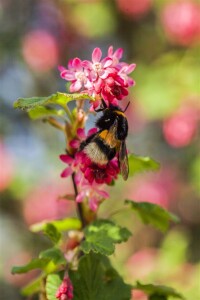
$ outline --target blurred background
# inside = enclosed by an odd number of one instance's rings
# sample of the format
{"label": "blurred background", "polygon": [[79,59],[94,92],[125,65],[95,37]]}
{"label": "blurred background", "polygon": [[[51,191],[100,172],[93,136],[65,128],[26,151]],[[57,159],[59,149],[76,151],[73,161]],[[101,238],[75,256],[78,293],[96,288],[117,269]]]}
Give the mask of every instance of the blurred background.
{"label": "blurred background", "polygon": [[[10,274],[11,266],[25,264],[41,250],[49,246],[47,239],[29,232],[29,225],[42,220],[75,215],[74,206],[63,200],[57,200],[59,195],[72,191],[71,182],[60,178],[60,174],[64,167],[57,157],[64,152],[65,144],[64,137],[55,129],[40,121],[31,122],[25,113],[13,109],[13,102],[19,97],[46,96],[57,91],[66,91],[65,83],[59,76],[57,65],[66,65],[69,59],[77,56],[83,59],[90,59],[93,48],[100,47],[106,56],[109,45],[113,45],[114,49],[124,47],[124,61],[137,63],[137,67],[133,74],[136,84],[125,102],[132,101],[127,112],[130,130],[127,143],[130,151],[139,155],[150,156],[161,163],[161,170],[156,173],[144,173],[129,179],[125,184],[120,179],[111,192],[113,198],[103,204],[100,212],[101,216],[108,216],[108,208],[111,213],[121,207],[125,198],[156,203],[178,215],[181,220],[179,224],[172,224],[169,231],[164,235],[149,226],[144,226],[134,215],[113,214],[117,222],[128,226],[135,233],[128,243],[120,245],[113,259],[113,263],[125,277],[128,282],[134,283],[137,278],[144,283],[154,283],[172,286],[180,292],[189,300],[200,300],[200,141],[199,134],[200,112],[200,1],[191,0],[98,0],[26,0],[0,0],[0,189],[0,288],[2,300],[19,300],[24,298],[20,295],[20,288],[36,276],[36,272],[14,276]],[[134,291],[132,300],[146,300],[145,296],[140,292]]]}

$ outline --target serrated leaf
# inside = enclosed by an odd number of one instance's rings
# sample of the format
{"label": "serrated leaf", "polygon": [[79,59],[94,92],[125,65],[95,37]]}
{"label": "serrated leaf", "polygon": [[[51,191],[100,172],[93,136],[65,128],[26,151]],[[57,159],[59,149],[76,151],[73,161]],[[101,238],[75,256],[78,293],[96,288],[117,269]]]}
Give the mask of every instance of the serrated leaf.
{"label": "serrated leaf", "polygon": [[61,237],[61,234],[59,230],[58,232],[58,229],[51,223],[47,223],[44,229],[43,230],[44,234],[48,236],[51,241],[55,244],[57,244],[59,241]]}
{"label": "serrated leaf", "polygon": [[37,259],[32,259],[29,263],[23,266],[14,266],[12,269],[12,274],[20,274],[25,273],[31,270],[36,269],[45,269],[45,268],[48,264],[49,263],[49,259],[45,258],[35,258]]}
{"label": "serrated leaf", "polygon": [[38,106],[32,109],[28,112],[29,117],[34,120],[39,119],[43,119],[52,116],[59,116],[57,117],[63,116],[65,115],[65,111],[60,109],[61,110],[57,110],[49,107],[42,106]]}
{"label": "serrated leaf", "polygon": [[128,239],[131,235],[130,231],[128,229],[120,227],[113,222],[108,220],[96,220],[88,226],[86,227],[84,231],[85,235],[85,239],[84,240],[81,244],[81,248],[85,253],[89,253],[91,251],[107,255],[112,255],[110,254],[114,253],[116,243],[120,243],[128,240]]}
{"label": "serrated leaf", "polygon": [[39,258],[45,259],[49,259],[49,261],[53,261],[55,265],[66,264],[66,261],[63,254],[60,250],[61,249],[55,248],[51,248],[41,252],[39,256]]}
{"label": "serrated leaf", "polygon": [[133,154],[130,154],[129,157],[129,176],[132,176],[136,174],[137,173],[147,171],[155,171],[159,170],[160,166],[160,164],[151,158],[149,157],[145,157],[137,156]]}
{"label": "serrated leaf", "polygon": [[[109,261],[107,257],[98,254],[90,253],[89,255],[85,255],[80,259],[79,266],[77,271],[70,271],[69,275],[73,285],[74,289],[74,296],[73,300],[130,300],[131,296],[131,287],[123,282],[123,280],[115,270],[111,266]],[[50,300],[55,300],[54,298]]]}
{"label": "serrated leaf", "polygon": [[14,108],[17,108],[25,110],[30,110],[35,108],[39,106],[43,106],[51,104],[55,104],[63,106],[67,104],[69,102],[75,100],[81,100],[88,99],[93,100],[93,98],[86,94],[74,93],[76,94],[70,94],[57,92],[57,93],[51,95],[47,97],[41,97],[23,98],[19,98],[14,104]]}
{"label": "serrated leaf", "polygon": [[167,297],[172,297],[181,299],[185,299],[184,298],[181,294],[177,292],[172,288],[167,286],[159,285],[147,284],[143,284],[139,282],[137,282],[133,289],[137,289],[141,290],[147,294],[148,296],[149,294],[151,300],[164,300],[169,298]]}
{"label": "serrated leaf", "polygon": [[81,227],[81,223],[79,219],[73,218],[66,218],[66,219],[51,221],[44,221],[39,223],[33,224],[30,228],[31,231],[34,232],[44,231],[47,225],[48,224],[52,224],[58,231],[63,232],[61,231],[74,230],[79,230]]}
{"label": "serrated leaf", "polygon": [[125,200],[125,203],[130,205],[132,210],[134,210],[139,216],[144,223],[145,224],[150,224],[152,225],[163,232],[167,230],[169,226],[170,221],[178,222],[178,218],[173,214],[169,212],[161,207],[159,205],[147,202],[137,202],[130,200]]}
{"label": "serrated leaf", "polygon": [[55,296],[58,289],[62,282],[63,275],[62,273],[58,273],[56,274],[50,274],[47,276],[46,285],[46,295],[48,300],[57,300],[56,296]]}

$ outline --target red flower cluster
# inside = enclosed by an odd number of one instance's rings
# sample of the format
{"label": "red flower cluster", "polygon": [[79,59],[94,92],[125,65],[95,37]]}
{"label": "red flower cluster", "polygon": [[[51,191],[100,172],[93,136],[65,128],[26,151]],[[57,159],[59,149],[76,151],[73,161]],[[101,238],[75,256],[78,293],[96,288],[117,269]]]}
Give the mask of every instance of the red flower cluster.
{"label": "red flower cluster", "polygon": [[56,293],[56,298],[58,298],[60,300],[68,300],[73,299],[73,286],[70,279],[68,278],[70,277],[64,277],[63,281],[58,289]]}
{"label": "red flower cluster", "polygon": [[[76,175],[76,183],[79,184],[83,182],[82,178],[84,174],[84,179],[88,181],[91,185],[94,181],[98,184],[111,184],[113,180],[117,179],[117,176],[120,172],[118,164],[117,158],[115,158],[110,161],[105,165],[99,165],[92,162],[84,152],[79,151],[75,153],[74,158],[66,154],[60,155],[60,158],[63,162],[68,164],[68,167],[61,172],[61,177],[67,177],[74,173],[75,171]],[[79,128],[77,131],[77,138],[70,141],[70,145],[72,148],[77,149],[79,148],[81,142],[92,134],[96,133],[97,129],[93,128],[89,130],[86,137],[85,133],[83,129]]]}
{"label": "red flower cluster", "polygon": [[94,180],[97,184],[111,184],[114,179],[117,179],[117,175],[118,175],[120,171],[118,166],[118,162],[116,158],[110,161],[105,165],[99,165],[94,163],[89,159],[85,153],[81,152],[80,151],[81,159],[81,164],[80,169],[83,173],[86,180],[87,179],[89,183],[93,183]]}
{"label": "red flower cluster", "polygon": [[[110,185],[114,179],[115,181],[119,173],[120,172],[117,159],[116,157],[110,161],[105,165],[98,165],[94,163],[89,159],[85,153],[81,151],[77,151],[73,157],[65,154],[59,156],[63,162],[68,164],[68,167],[63,170],[60,177],[67,177],[74,173],[75,173],[75,181],[78,186],[79,190],[80,190],[76,198],[76,202],[82,202],[86,197],[88,200],[90,209],[94,211],[98,208],[98,203],[104,198],[108,198],[108,193],[103,189],[105,184]],[[77,131],[77,138],[72,140],[70,143],[70,146],[78,150],[81,142],[86,136],[84,130],[79,128]],[[91,128],[88,133],[87,136],[89,136],[96,131],[96,128]]]}
{"label": "red flower cluster", "polygon": [[71,82],[70,88],[70,92],[76,92],[80,91],[85,92],[94,97],[95,101],[91,103],[93,108],[94,109],[99,106],[101,99],[103,98],[108,107],[110,104],[117,105],[119,100],[121,100],[128,95],[128,87],[135,84],[134,80],[127,76],[135,69],[136,65],[134,64],[128,64],[124,62],[118,62],[121,58],[124,50],[120,48],[113,52],[113,48],[111,45],[108,50],[107,56],[101,60],[102,56],[102,52],[99,48],[95,48],[92,54],[92,61],[86,60],[82,61],[78,58],[75,58],[69,61],[67,69],[62,66],[59,67],[61,77],[66,80]]}

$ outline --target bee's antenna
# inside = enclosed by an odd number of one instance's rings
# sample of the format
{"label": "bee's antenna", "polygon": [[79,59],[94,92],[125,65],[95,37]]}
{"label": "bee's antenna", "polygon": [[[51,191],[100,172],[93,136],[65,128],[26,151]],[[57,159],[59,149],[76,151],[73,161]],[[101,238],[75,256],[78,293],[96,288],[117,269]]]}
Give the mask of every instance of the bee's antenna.
{"label": "bee's antenna", "polygon": [[123,112],[125,112],[130,104],[130,101],[129,101]]}

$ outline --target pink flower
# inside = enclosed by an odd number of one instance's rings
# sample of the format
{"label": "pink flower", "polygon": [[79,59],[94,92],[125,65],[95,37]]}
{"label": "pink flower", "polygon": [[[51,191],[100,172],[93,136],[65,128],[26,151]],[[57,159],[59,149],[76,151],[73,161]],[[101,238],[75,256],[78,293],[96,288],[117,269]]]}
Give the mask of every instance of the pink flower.
{"label": "pink flower", "polygon": [[56,38],[50,31],[43,29],[34,29],[32,30],[27,32],[22,41],[22,54],[26,63],[28,64],[31,69],[37,72],[46,72],[50,70],[56,66],[59,60],[59,47],[58,42]]}
{"label": "pink flower", "polygon": [[87,60],[83,61],[83,65],[85,69],[87,69],[90,73],[90,77],[92,81],[94,81],[99,77],[103,79],[105,79],[108,75],[110,71],[109,72],[109,67],[111,66],[113,61],[112,60],[110,57],[105,57],[101,62],[102,52],[100,48],[96,48],[93,50],[92,57],[92,62],[91,62]]}
{"label": "pink flower", "polygon": [[173,42],[185,46],[190,45],[200,39],[200,6],[193,1],[187,0],[182,0],[167,4],[164,8],[162,15],[162,21],[167,37]]}
{"label": "pink flower", "polygon": [[102,183],[111,183],[113,179],[116,179],[119,172],[118,164],[116,159],[111,161],[108,165],[100,168],[96,165],[92,163],[90,159],[82,152],[76,152],[74,159],[68,155],[60,155],[61,160],[69,165],[61,174],[61,177],[66,177],[70,176],[75,171],[75,180],[78,187],[79,192],[76,198],[76,202],[81,202],[85,199],[88,199],[90,209],[94,211],[98,208],[99,203],[104,199],[109,197],[108,193],[102,189]]}
{"label": "pink flower", "polygon": [[117,5],[120,10],[126,15],[127,15],[135,19],[139,19],[145,15],[150,11],[152,4],[152,0],[139,0],[141,1],[135,0],[117,0]]}
{"label": "pink flower", "polygon": [[78,58],[74,58],[74,59],[69,61],[68,65],[68,69],[64,68],[63,66],[59,66],[60,74],[60,76],[64,79],[68,81],[71,81],[72,83],[70,86],[70,92],[76,92],[80,90],[84,87],[87,89],[91,89],[92,88],[92,84],[89,79],[87,70],[84,70],[82,65],[82,61]]}
{"label": "pink flower", "polygon": [[110,46],[108,50],[108,57],[110,57],[111,58],[113,62],[112,63],[112,67],[114,67],[118,65],[119,61],[122,57],[123,53],[123,49],[122,48],[118,48],[113,54],[113,46]]}
{"label": "pink flower", "polygon": [[[83,91],[94,97],[95,101],[91,101],[91,110],[97,108],[101,103],[101,99],[103,98],[107,105],[118,105],[118,101],[123,99],[124,97],[128,95],[128,87],[133,86],[135,83],[133,79],[128,76],[135,68],[136,64],[128,64],[124,62],[120,62],[123,52],[123,48],[118,48],[115,52],[111,45],[108,50],[108,55],[102,59],[102,52],[100,48],[94,48],[92,55],[92,61],[86,60],[82,61],[78,58],[69,61],[68,70],[61,66],[59,69],[61,73],[61,77],[64,79],[72,82],[70,89],[71,92]],[[74,143],[73,146],[78,147]]]}
{"label": "pink flower", "polygon": [[198,120],[200,119],[200,115],[196,107],[182,107],[170,117],[164,121],[163,128],[164,137],[169,144],[174,147],[183,147],[189,145],[192,141],[197,131],[198,125]]}
{"label": "pink flower", "polygon": [[69,277],[64,277],[63,281],[57,291],[55,296],[60,300],[68,300],[73,299],[73,286]]}
{"label": "pink flower", "polygon": [[31,189],[28,193],[23,204],[23,215],[25,222],[29,225],[46,220],[52,220],[65,217],[71,213],[72,209],[72,203],[63,199],[59,199],[59,196],[66,194],[66,188],[69,194],[73,193],[73,189],[70,182],[60,182],[58,183],[53,181],[48,183],[42,182],[38,185]]}
{"label": "pink flower", "polygon": [[122,100],[124,97],[128,95],[128,93],[127,84],[124,84],[124,82],[122,78],[116,73],[113,73],[109,75],[109,77],[104,80],[104,81],[100,79],[98,83],[99,93],[109,107],[109,104],[116,105],[118,104],[118,100]]}
{"label": "pink flower", "polygon": [[99,203],[101,203],[102,200],[109,197],[109,194],[105,191],[102,189],[102,185],[100,185],[94,182],[91,184],[84,180],[81,185],[81,190],[77,196],[76,199],[77,202],[81,202],[85,199],[88,199],[89,203],[89,206],[92,211],[96,211],[98,207]]}
{"label": "pink flower", "polygon": [[61,174],[62,179],[63,178],[68,177],[74,173],[75,173],[75,180],[77,184],[79,183],[82,177],[82,171],[81,173],[80,168],[82,161],[82,156],[80,152],[76,152],[74,157],[70,156],[71,155],[64,154],[60,155],[60,159],[65,163],[68,164],[68,167],[63,170]]}
{"label": "pink flower", "polygon": [[136,64],[132,64],[128,65],[129,64],[124,64],[118,73],[118,76],[124,81],[124,85],[130,86],[135,85],[135,81],[131,78],[127,76],[129,74],[134,71],[134,70],[136,66]]}

